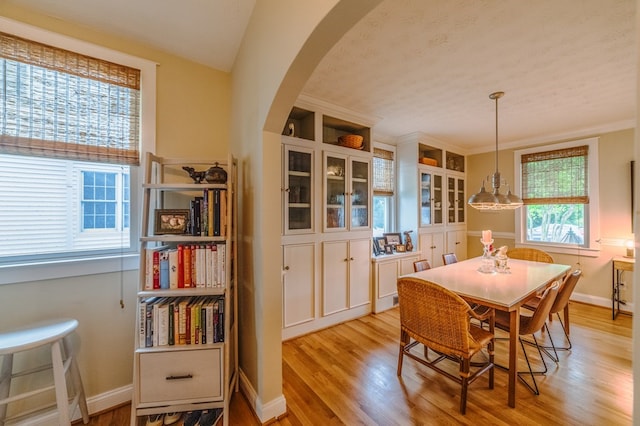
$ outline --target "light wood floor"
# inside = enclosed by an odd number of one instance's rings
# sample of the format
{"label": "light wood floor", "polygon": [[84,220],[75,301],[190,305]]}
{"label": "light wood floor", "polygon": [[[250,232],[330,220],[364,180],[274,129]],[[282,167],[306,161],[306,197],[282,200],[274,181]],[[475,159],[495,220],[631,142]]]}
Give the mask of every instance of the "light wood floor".
{"label": "light wood floor", "polygon": [[[506,371],[496,370],[495,390],[488,390],[486,377],[481,378],[470,386],[466,416],[459,415],[459,388],[457,384],[406,358],[401,379],[396,376],[398,348],[399,318],[397,309],[361,318],[283,343],[283,389],[289,412],[272,425],[385,425],[462,424],[521,425],[538,424],[551,425],[630,425],[632,411],[631,316],[621,315],[613,322],[610,310],[571,302],[571,333],[573,348],[570,352],[561,352],[559,364],[547,361],[549,373],[537,379],[542,394],[536,397],[518,382],[516,409],[507,407]],[[230,425],[260,425],[244,397],[239,393],[233,396]],[[96,426],[129,424],[130,405],[126,405],[91,418],[90,424]],[[497,342],[496,356],[498,363],[506,363],[507,342]],[[556,344],[562,341],[562,332],[557,318],[550,327]],[[522,359],[520,369],[527,369]],[[527,347],[532,355],[535,348]]]}

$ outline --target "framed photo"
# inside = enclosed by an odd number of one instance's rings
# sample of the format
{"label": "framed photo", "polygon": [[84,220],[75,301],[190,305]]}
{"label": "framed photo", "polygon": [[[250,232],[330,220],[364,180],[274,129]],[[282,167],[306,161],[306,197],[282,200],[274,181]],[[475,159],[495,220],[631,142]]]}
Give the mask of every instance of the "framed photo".
{"label": "framed photo", "polygon": [[381,251],[376,238],[374,236],[373,238],[373,245],[372,243],[373,250],[373,254],[375,255],[379,255]]}
{"label": "framed photo", "polygon": [[387,244],[384,246],[384,250],[385,254],[393,254],[393,245],[389,244]]}
{"label": "framed photo", "polygon": [[377,249],[377,253],[380,254],[384,254],[385,252],[386,239],[383,237],[373,237],[374,245]]}
{"label": "framed photo", "polygon": [[395,246],[396,253],[397,252],[399,253],[406,252],[406,246],[402,244],[399,244]]}
{"label": "framed photo", "polygon": [[399,233],[383,233],[384,238],[385,236],[386,244],[395,245],[402,244],[402,235]]}
{"label": "framed photo", "polygon": [[189,221],[190,211],[187,209],[159,209],[155,211],[154,234],[158,235],[165,234],[186,234]]}

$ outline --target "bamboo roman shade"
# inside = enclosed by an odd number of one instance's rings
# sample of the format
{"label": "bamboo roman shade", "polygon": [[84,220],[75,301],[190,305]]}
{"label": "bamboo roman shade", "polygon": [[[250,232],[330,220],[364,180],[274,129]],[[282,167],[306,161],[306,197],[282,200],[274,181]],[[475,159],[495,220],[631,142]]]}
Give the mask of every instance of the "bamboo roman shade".
{"label": "bamboo roman shade", "polygon": [[140,71],[132,68],[47,45],[0,32],[0,108],[3,112],[0,116],[0,153],[97,162],[134,165],[139,165],[140,123]]}
{"label": "bamboo roman shade", "polygon": [[394,152],[378,148],[374,148],[373,167],[373,191],[374,195],[394,195]]}
{"label": "bamboo roman shade", "polygon": [[588,189],[588,145],[570,148],[521,155],[522,173],[522,197],[524,204],[589,204]]}

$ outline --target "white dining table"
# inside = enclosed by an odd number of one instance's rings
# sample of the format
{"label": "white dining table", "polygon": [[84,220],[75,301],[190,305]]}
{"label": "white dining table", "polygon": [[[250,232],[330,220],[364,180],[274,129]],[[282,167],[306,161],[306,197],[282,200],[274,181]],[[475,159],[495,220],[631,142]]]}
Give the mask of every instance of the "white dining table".
{"label": "white dining table", "polygon": [[515,407],[516,386],[517,378],[517,354],[520,319],[519,311],[525,301],[553,282],[562,278],[570,269],[570,265],[553,264],[513,259],[509,259],[506,273],[491,272],[489,273],[479,272],[483,260],[479,257],[411,274],[405,276],[414,277],[435,283],[452,291],[470,301],[510,313],[508,386],[508,403],[509,407]]}

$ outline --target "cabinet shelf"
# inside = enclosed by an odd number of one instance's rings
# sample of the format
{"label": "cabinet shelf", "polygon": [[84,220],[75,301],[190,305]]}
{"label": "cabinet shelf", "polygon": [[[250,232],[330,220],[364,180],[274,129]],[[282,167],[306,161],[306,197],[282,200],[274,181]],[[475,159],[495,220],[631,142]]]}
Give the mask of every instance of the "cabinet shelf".
{"label": "cabinet shelf", "polygon": [[290,171],[288,172],[289,176],[306,177],[310,177],[312,173],[308,172],[294,171]]}
{"label": "cabinet shelf", "polygon": [[136,349],[136,353],[140,354],[145,353],[170,352],[191,351],[207,349],[220,348],[224,347],[225,342],[216,342],[218,343],[204,344],[195,344],[173,345],[150,347],[141,347]]}

